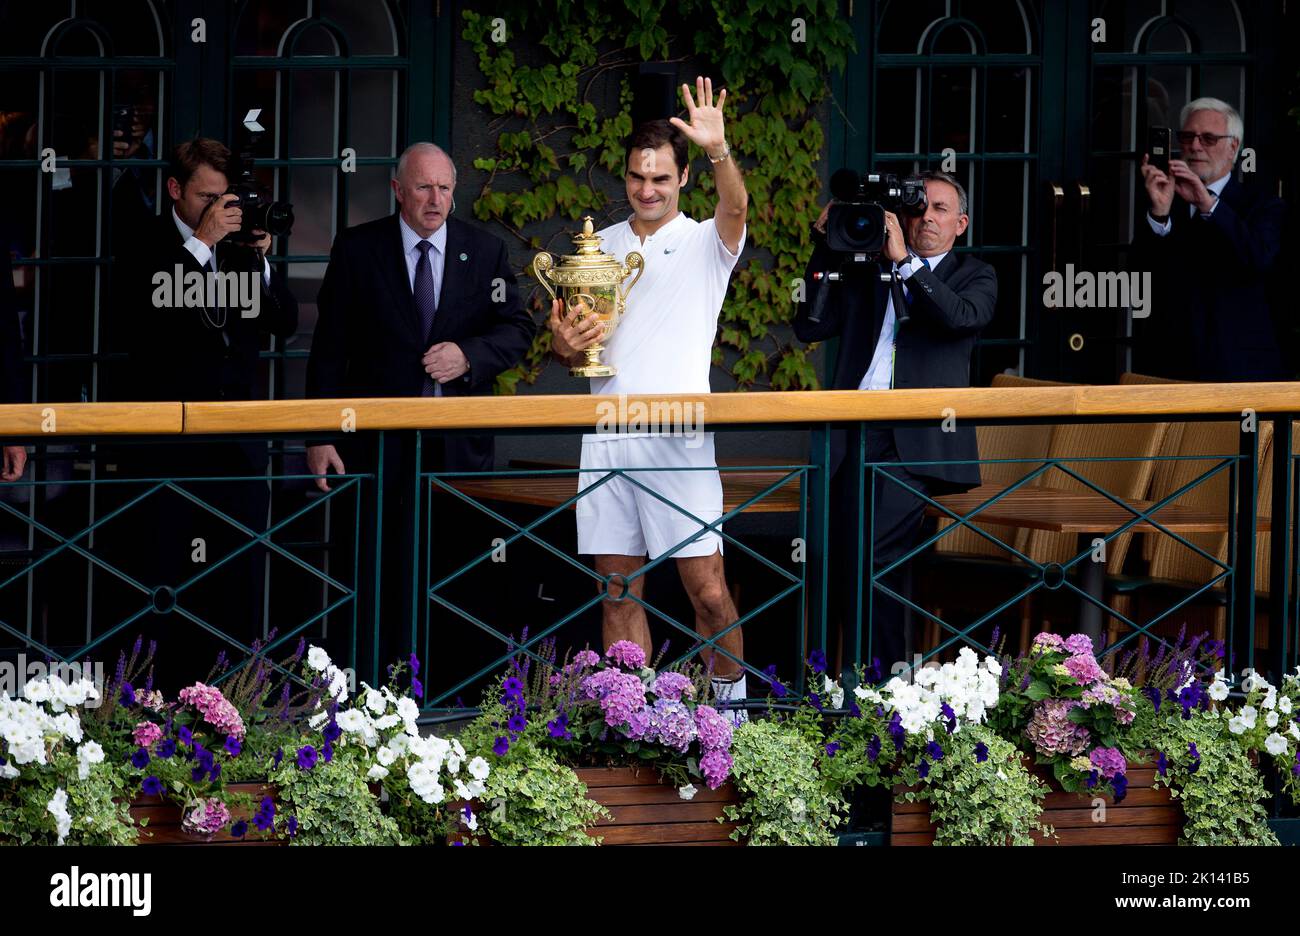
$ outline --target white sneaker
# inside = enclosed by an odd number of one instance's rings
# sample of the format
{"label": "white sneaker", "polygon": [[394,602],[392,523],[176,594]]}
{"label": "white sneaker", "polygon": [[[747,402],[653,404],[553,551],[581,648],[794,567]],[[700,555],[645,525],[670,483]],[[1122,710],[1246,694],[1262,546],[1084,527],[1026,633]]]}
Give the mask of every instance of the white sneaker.
{"label": "white sneaker", "polygon": [[[747,694],[746,674],[742,673],[738,680],[730,680],[715,678],[711,680],[712,691],[716,701],[721,702],[745,699]],[[720,714],[729,719],[736,728],[749,720],[748,709],[740,708],[720,710]]]}

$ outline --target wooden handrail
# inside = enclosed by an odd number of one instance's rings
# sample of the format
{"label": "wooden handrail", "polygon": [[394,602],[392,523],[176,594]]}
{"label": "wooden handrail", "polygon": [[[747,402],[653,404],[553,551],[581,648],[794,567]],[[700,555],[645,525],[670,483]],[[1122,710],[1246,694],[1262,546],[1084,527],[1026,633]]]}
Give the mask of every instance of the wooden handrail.
{"label": "wooden handrail", "polygon": [[[668,414],[673,406],[691,406],[690,415],[703,412],[704,426],[862,421],[941,420],[950,415],[959,421],[973,419],[1160,416],[1223,414],[1300,412],[1300,382],[1277,383],[1097,385],[999,388],[945,388],[874,391],[760,392],[626,397],[622,405],[630,415],[638,405]],[[354,430],[403,429],[595,428],[601,419],[619,413],[619,397],[575,394],[452,398],[363,398],[355,399],[169,403],[25,404],[0,406],[0,436],[269,433],[342,431],[350,414]],[[54,413],[54,433],[42,429]]]}
{"label": "wooden handrail", "polygon": [[0,405],[0,436],[35,437],[49,435],[163,435],[180,434],[183,430],[184,404],[177,402],[143,403],[48,403]]}

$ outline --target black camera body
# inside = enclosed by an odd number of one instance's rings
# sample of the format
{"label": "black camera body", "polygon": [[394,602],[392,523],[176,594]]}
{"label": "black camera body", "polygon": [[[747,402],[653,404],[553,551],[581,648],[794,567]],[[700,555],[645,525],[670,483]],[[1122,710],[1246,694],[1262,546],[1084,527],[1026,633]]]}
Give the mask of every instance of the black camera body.
{"label": "black camera body", "polygon": [[291,203],[275,201],[267,190],[260,185],[254,173],[255,162],[253,152],[261,137],[261,128],[253,123],[252,128],[246,123],[245,143],[241,150],[236,164],[237,172],[235,179],[229,186],[225,194],[237,196],[238,201],[229,204],[242,210],[240,231],[227,235],[226,240],[236,243],[251,244],[259,238],[251,232],[255,230],[264,231],[274,237],[290,234],[294,219]]}
{"label": "black camera body", "polygon": [[830,183],[834,202],[829,211],[826,226],[827,246],[834,251],[876,258],[882,253],[886,240],[885,213],[919,216],[925,212],[927,205],[925,181],[918,177],[901,177],[891,174],[868,173],[862,176],[852,169],[840,169],[833,174]]}

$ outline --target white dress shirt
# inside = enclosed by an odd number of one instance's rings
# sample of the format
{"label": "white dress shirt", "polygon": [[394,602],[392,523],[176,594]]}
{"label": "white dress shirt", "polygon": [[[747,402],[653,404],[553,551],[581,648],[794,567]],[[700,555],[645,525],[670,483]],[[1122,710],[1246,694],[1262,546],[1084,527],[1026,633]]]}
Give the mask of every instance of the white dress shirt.
{"label": "white dress shirt", "polygon": [[[194,231],[179,216],[173,203],[172,213],[174,222],[183,240],[183,247],[192,254],[202,267],[215,271],[214,250],[195,236]],[[263,284],[269,288],[271,276],[269,261],[264,258],[263,277]]]}
{"label": "white dress shirt", "polygon": [[[433,247],[428,253],[431,268],[436,306],[440,306],[441,290],[444,272],[447,234],[445,220],[432,235],[426,238],[421,238],[399,213],[399,225],[401,233],[408,276],[408,283],[413,293],[416,270],[420,257],[420,252],[417,246],[422,240],[429,242]],[[439,397],[443,395],[442,383],[434,380],[434,396]],[[468,380],[469,376],[468,371],[461,379]]]}
{"label": "white dress shirt", "polygon": [[[1215,196],[1215,200],[1209,212],[1204,213],[1205,218],[1211,216],[1217,207],[1223,189],[1231,177],[1231,171],[1219,179],[1205,185],[1207,189]],[[1169,217],[1163,222],[1157,222],[1148,211],[1147,219],[1154,233],[1160,236],[1166,236],[1172,228],[1172,222]],[[1189,217],[1194,217],[1200,210],[1194,205],[1189,205]]]}
{"label": "white dress shirt", "polygon": [[[888,288],[886,310],[877,344],[870,364],[859,385],[859,390],[873,390],[890,389],[892,382],[896,319],[893,300],[893,290]],[[904,283],[924,265],[920,257],[914,254],[901,264],[894,265]],[[924,259],[933,271],[947,255],[947,251]]]}

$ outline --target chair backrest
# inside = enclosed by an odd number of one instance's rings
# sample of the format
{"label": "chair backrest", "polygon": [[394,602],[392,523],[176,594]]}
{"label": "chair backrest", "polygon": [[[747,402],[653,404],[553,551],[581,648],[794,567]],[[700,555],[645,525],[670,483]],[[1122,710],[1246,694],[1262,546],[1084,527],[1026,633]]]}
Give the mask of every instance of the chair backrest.
{"label": "chair backrest", "polygon": [[[1181,446],[1183,432],[1188,423],[1182,422],[1170,422],[1158,454],[1159,458],[1154,467],[1151,490],[1148,499],[1156,499],[1175,489],[1171,484],[1175,464],[1170,457],[1178,454]],[[1119,381],[1120,385],[1143,385],[1169,383],[1189,383],[1187,381],[1128,372],[1120,375]],[[1149,535],[1141,538],[1142,559],[1150,562],[1155,539]]]}
{"label": "chair backrest", "polygon": [[[1214,459],[1192,459],[1191,456],[1221,456],[1238,454],[1240,442],[1240,424],[1234,420],[1229,422],[1187,423],[1179,454],[1190,459],[1176,462],[1168,490],[1158,496],[1163,497],[1215,467]],[[1161,533],[1147,534],[1153,545],[1148,573],[1154,578],[1201,586],[1223,570],[1171,537]],[[1198,484],[1171,503],[1208,510],[1227,520],[1232,497],[1230,472],[1225,468],[1212,478]],[[1272,483],[1272,422],[1261,422],[1256,433],[1260,467],[1257,488],[1257,513],[1266,516],[1271,509]],[[1224,533],[1186,534],[1186,539],[1222,562],[1228,559],[1228,534]],[[1256,588],[1267,591],[1269,563],[1268,534],[1260,534],[1257,540]]]}
{"label": "chair backrest", "polygon": [[[1053,427],[1047,424],[1024,426],[976,426],[982,484],[1008,486],[1032,471],[1047,455]],[[938,553],[1011,558],[1010,553],[971,530],[964,528],[950,532],[936,542],[935,548]],[[980,523],[976,526],[1002,541],[1021,550],[1029,530],[1004,525]],[[1028,378],[1006,374],[996,374],[991,381],[992,387],[1015,387],[1067,385],[1061,382]],[[1023,462],[1009,461],[988,463],[989,459],[1027,459]],[[951,525],[951,521],[940,520],[940,530]]]}
{"label": "chair backrest", "polygon": [[[1048,455],[1111,495],[1130,501],[1143,499],[1149,488],[1154,464],[1152,460],[1159,450],[1167,427],[1165,423],[1127,423],[1123,424],[1062,424],[1054,427]],[[1034,530],[1028,535],[1024,552],[1036,562],[1064,562],[1078,553],[1078,541],[1076,535]],[[1088,485],[1062,470],[1055,467],[1042,475],[1042,486],[1074,492],[1094,493]],[[1126,533],[1108,542],[1106,553],[1108,574],[1116,574],[1122,569],[1132,534]],[[1075,461],[1080,458],[1115,459],[1108,461]]]}

